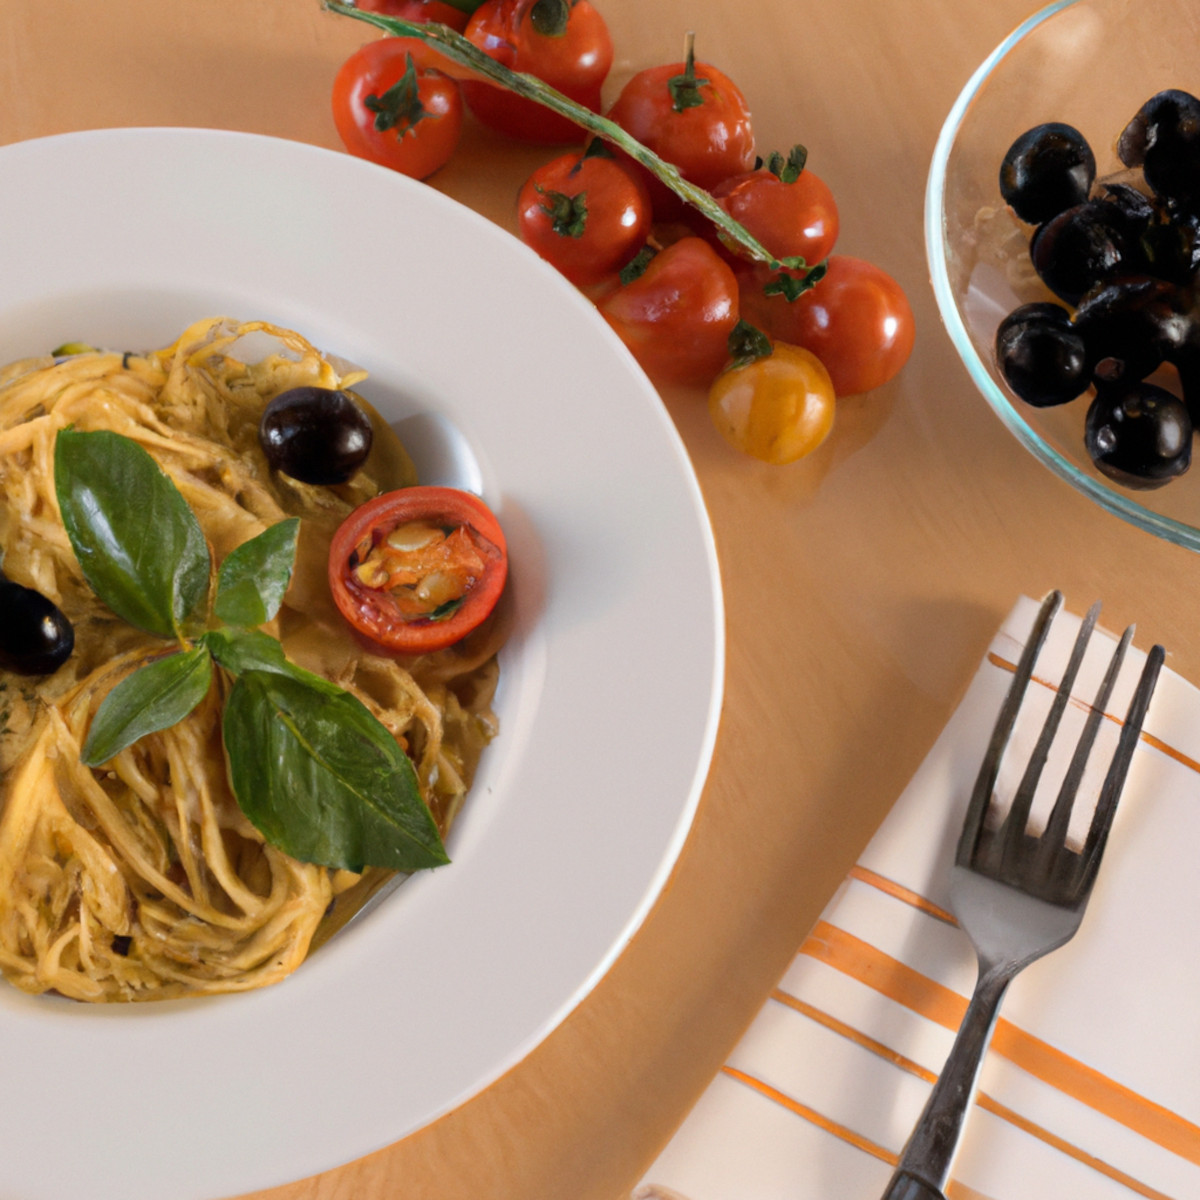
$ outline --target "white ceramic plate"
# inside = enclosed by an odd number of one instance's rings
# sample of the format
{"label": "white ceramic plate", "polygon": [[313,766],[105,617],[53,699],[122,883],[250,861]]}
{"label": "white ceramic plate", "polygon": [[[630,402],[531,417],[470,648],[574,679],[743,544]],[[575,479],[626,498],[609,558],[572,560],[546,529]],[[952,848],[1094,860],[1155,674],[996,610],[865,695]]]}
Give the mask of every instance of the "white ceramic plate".
{"label": "white ceramic plate", "polygon": [[206,1200],[302,1178],[393,1142],[469,1098],[528,1053],[582,1000],[638,928],[673,867],[699,798],[715,735],[723,674],[723,620],[714,548],[701,497],[683,448],[654,391],[585,300],[508,234],[429,188],[348,156],[280,140],[218,131],[150,129],[86,132],[0,148],[0,360],[42,352],[67,339],[133,349],[168,343],[192,320],[217,313],[287,325],[372,372],[362,392],[393,419],[413,418],[450,435],[439,453],[417,447],[418,467],[480,486],[510,537],[518,624],[502,658],[501,730],[449,843],[452,866],[413,878],[281,984],[252,994],[154,1005],[92,1007],[0,987],[0,1188],[6,1200]]}

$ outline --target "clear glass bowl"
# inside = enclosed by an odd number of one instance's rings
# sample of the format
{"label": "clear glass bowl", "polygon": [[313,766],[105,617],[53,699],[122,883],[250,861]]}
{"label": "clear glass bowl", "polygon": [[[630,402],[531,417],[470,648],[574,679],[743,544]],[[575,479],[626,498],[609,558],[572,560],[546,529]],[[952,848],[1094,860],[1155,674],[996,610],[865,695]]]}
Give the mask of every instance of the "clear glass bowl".
{"label": "clear glass bowl", "polygon": [[1084,447],[1083,431],[1088,402],[1085,396],[1060,407],[1040,409],[1025,404],[1009,391],[995,364],[993,345],[998,322],[1020,302],[1053,298],[1031,272],[1027,251],[1029,227],[1020,225],[1000,198],[998,176],[1003,156],[1018,134],[1045,121],[1073,124],[1087,138],[1096,157],[1098,179],[1123,170],[1114,148],[1120,132],[1149,96],[1169,87],[1200,93],[1200,0],[1058,0],[1019,26],[974,73],[947,117],[935,150],[926,192],[925,231],[931,278],[944,323],[973,380],[1006,426],[1041,462],[1107,510],[1177,544],[1200,551],[1200,446],[1190,471],[1160,488],[1134,491],[1115,483],[1096,471]]}

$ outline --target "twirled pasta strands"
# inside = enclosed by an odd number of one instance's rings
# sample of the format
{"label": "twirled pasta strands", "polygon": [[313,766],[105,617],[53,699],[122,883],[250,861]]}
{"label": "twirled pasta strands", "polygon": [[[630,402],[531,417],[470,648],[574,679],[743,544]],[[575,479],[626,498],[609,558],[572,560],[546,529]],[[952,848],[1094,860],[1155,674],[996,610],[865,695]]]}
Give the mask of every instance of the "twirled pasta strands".
{"label": "twirled pasta strands", "polygon": [[[212,320],[195,324],[170,348],[142,355],[91,353],[66,360],[28,359],[0,370],[0,535],[6,575],[52,598],[76,626],[76,652],[63,668],[35,685],[0,671],[0,970],[16,987],[89,1001],[144,1000],[243,990],[277,982],[301,964],[334,898],[364,892],[371,881],[294,860],[263,841],[229,792],[220,735],[221,679],[194,714],[170,729],[145,737],[98,770],[81,766],[80,750],[92,717],[105,694],[138,665],[171,647],[117,620],[94,596],[79,570],[60,518],[53,485],[54,440],[62,428],[114,430],[144,445],[175,483],[201,523],[217,563],[238,545],[289,515],[302,517],[300,544],[293,584],[272,628],[293,661],[332,680],[361,699],[412,755],[424,796],[444,834],[459,808],[482,749],[494,732],[495,636],[490,634],[407,665],[365,653],[343,626],[328,596],[324,560],[333,530],[353,507],[394,483],[365,470],[341,489],[312,488],[271,474],[258,447],[257,422],[267,399],[294,386],[348,387],[362,375],[341,375],[300,335],[268,325]],[[238,359],[239,338],[266,333],[284,348],[252,364]]]}

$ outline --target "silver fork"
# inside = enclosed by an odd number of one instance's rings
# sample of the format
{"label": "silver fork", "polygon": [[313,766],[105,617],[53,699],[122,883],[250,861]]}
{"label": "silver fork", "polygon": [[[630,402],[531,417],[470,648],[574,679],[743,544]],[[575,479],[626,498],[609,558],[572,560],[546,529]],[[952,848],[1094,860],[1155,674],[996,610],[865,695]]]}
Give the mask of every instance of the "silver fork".
{"label": "silver fork", "polygon": [[1002,999],[1010,982],[1027,965],[1070,940],[1079,926],[1095,879],[1114,814],[1164,656],[1161,645],[1149,652],[1110,764],[1083,847],[1075,851],[1066,842],[1071,809],[1134,628],[1127,628],[1113,655],[1092,706],[1044,831],[1035,837],[1026,828],[1034,794],[1098,615],[1098,604],[1084,618],[1063,677],[1008,813],[996,829],[985,824],[1003,755],[1042,646],[1063,600],[1055,591],[1043,603],[1000,712],[972,794],[951,871],[950,906],[975,947],[978,961],[977,983],[950,1054],[881,1200],[944,1200],[943,1193]]}

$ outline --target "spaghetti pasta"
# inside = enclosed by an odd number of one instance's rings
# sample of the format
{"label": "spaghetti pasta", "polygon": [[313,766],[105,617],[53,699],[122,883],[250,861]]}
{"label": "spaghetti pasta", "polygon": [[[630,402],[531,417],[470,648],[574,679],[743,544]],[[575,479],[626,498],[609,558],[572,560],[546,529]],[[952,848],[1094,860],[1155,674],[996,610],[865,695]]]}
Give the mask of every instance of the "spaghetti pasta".
{"label": "spaghetti pasta", "polygon": [[[212,319],[193,325],[171,347],[143,354],[95,353],[21,360],[0,371],[0,537],[5,575],[52,598],[76,627],[76,652],[54,675],[32,681],[0,671],[0,971],[20,989],[90,1001],[149,1000],[244,990],[277,982],[301,964],[325,921],[340,921],[380,881],[377,869],[359,875],[296,861],[266,841],[240,810],[228,784],[221,738],[222,677],[194,713],[166,730],[145,736],[98,769],[81,765],[80,753],[90,721],[111,688],[162,649],[162,642],[117,619],[92,593],[74,556],[56,501],[53,470],[55,437],[66,428],[120,432],[149,451],[195,512],[217,564],[236,547],[287,516],[301,518],[296,567],[283,606],[269,627],[293,662],[339,685],[362,701],[403,747],[414,763],[422,795],[443,835],[459,810],[483,748],[495,732],[497,622],[449,649],[404,662],[366,652],[342,622],[327,592],[326,561],[331,535],[350,510],[382,490],[412,482],[406,457],[386,427],[376,423],[378,448],[350,482],[333,488],[308,486],[269,470],[257,440],[258,421],[268,400],[292,386],[348,388],[363,374],[341,371],[298,334],[266,324]],[[267,354],[249,353],[255,336],[269,338]]]}

